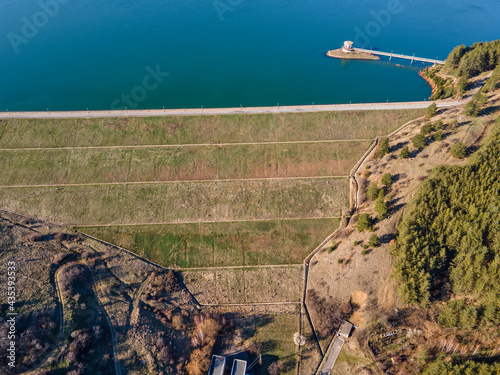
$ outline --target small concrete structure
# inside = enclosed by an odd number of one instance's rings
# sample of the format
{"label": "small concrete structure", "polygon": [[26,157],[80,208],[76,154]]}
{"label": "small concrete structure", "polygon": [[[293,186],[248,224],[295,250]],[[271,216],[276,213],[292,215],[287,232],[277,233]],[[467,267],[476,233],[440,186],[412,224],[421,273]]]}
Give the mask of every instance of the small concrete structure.
{"label": "small concrete structure", "polygon": [[223,375],[224,373],[226,361],[225,357],[221,356],[213,355],[211,360],[211,364],[209,370],[208,375]]}
{"label": "small concrete structure", "polygon": [[353,42],[351,41],[345,41],[343,46],[342,48],[342,52],[348,53],[352,52]]}
{"label": "small concrete structure", "polygon": [[232,375],[246,375],[247,362],[242,360],[236,359],[235,359],[233,363],[231,374]]}
{"label": "small concrete structure", "polygon": [[346,340],[348,339],[352,330],[353,326],[353,324],[349,322],[344,320],[342,323],[338,332],[338,336],[343,338]]}

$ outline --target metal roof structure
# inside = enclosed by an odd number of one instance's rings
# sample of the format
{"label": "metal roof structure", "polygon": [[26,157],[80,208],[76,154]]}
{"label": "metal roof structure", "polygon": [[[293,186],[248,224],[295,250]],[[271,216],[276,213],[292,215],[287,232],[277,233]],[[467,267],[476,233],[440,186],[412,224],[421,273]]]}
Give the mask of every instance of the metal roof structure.
{"label": "metal roof structure", "polygon": [[233,363],[231,374],[232,375],[244,375],[246,374],[247,362],[242,360],[236,359],[235,359]]}
{"label": "metal roof structure", "polygon": [[226,361],[225,357],[221,356],[213,355],[211,360],[211,364],[209,370],[208,375],[223,375],[224,373]]}

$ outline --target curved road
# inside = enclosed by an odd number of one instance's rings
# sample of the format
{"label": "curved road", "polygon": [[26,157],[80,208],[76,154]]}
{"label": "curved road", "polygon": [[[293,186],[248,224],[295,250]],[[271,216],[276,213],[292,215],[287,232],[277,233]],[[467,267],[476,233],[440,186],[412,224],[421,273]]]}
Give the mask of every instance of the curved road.
{"label": "curved road", "polygon": [[[294,113],[319,112],[342,111],[381,110],[410,109],[427,108],[434,101],[418,101],[414,102],[400,102],[345,104],[327,105],[280,106],[266,107],[214,108],[184,109],[164,109],[142,110],[121,110],[87,111],[68,111],[12,112],[0,112],[0,119],[25,118],[88,118],[133,117],[166,116],[217,115],[242,114],[261,114]],[[465,101],[455,100],[442,100],[435,102],[438,107],[450,107],[462,104]]]}

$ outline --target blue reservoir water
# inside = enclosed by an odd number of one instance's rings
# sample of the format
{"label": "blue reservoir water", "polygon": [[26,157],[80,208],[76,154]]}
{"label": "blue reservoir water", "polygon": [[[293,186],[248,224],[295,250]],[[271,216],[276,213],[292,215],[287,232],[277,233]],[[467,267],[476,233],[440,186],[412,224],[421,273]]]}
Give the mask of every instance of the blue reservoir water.
{"label": "blue reservoir water", "polygon": [[29,110],[67,110],[137,108],[179,108],[280,105],[316,104],[421,100],[430,96],[430,87],[416,74],[422,63],[411,65],[404,61],[341,61],[325,56],[328,50],[340,47],[344,40],[354,40],[357,46],[444,60],[455,45],[500,39],[500,2],[496,0],[438,0],[355,0],[343,1],[321,0],[106,0],[0,0],[0,111]]}

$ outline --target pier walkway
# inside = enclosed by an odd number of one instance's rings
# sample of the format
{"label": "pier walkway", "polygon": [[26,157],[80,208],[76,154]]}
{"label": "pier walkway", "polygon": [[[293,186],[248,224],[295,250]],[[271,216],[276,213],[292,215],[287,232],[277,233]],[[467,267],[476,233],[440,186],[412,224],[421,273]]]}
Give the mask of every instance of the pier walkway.
{"label": "pier walkway", "polygon": [[384,52],[371,50],[359,48],[354,48],[353,46],[352,50],[357,52],[361,52],[375,55],[388,56],[391,60],[394,56],[394,58],[399,58],[404,59],[411,60],[411,62],[415,61],[419,61],[424,62],[435,64],[443,64],[446,62],[445,61],[434,59],[425,58],[407,55]]}

